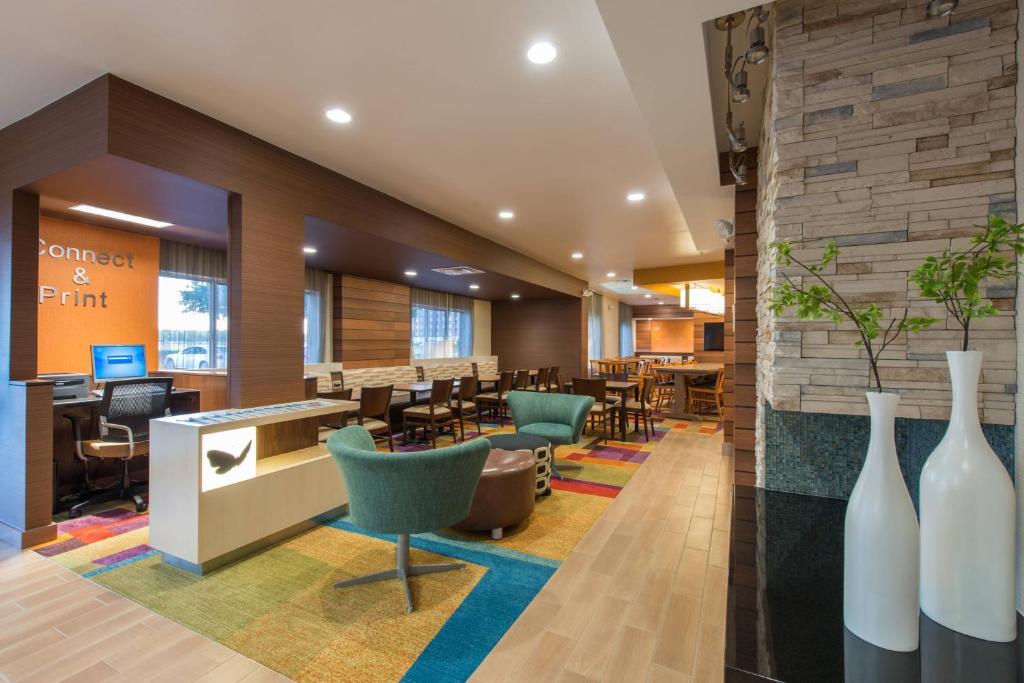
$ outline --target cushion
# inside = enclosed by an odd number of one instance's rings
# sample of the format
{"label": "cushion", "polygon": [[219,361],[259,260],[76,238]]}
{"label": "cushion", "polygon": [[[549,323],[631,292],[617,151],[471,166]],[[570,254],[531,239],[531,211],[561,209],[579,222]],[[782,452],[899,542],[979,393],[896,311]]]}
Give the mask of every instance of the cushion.
{"label": "cushion", "polygon": [[[499,396],[497,392],[489,392],[487,393],[478,394],[477,398],[478,400],[482,399],[486,401],[491,401],[496,402],[499,400]],[[507,398],[508,392],[501,394],[501,399]]]}
{"label": "cushion", "polygon": [[[407,408],[403,410],[403,415],[413,416],[421,418],[429,419],[430,415],[430,410],[429,405],[424,404]],[[442,418],[450,416],[452,411],[448,408],[441,406],[434,406],[434,417],[440,417]]]}
{"label": "cushion", "polygon": [[[626,402],[626,406],[627,410],[635,410],[637,411],[645,409],[645,406],[642,405],[640,401],[631,399]],[[646,408],[650,408],[649,403]]]}
{"label": "cushion", "polygon": [[546,439],[554,445],[563,445],[572,443],[573,432],[571,427],[565,424],[542,422],[537,422],[519,427],[518,433],[528,434],[542,437]]}
{"label": "cushion", "polygon": [[371,418],[365,418],[362,425],[368,432],[374,434],[385,433],[389,430],[387,424],[383,421]]}
{"label": "cushion", "polygon": [[[462,411],[466,411],[475,409],[476,405],[474,402],[466,401],[462,401],[461,405]],[[452,405],[457,408],[459,407],[457,403]]]}
{"label": "cushion", "polygon": [[[96,440],[91,440],[82,442],[82,448],[84,455],[101,458],[126,458],[132,456],[128,442],[120,442]],[[148,455],[149,441],[140,441],[135,443],[134,456],[144,455]]]}

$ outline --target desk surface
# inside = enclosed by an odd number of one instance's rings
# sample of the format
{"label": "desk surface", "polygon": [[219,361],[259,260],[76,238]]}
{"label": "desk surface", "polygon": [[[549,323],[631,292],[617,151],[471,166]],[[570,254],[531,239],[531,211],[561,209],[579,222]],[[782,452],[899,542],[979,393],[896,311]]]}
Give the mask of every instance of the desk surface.
{"label": "desk surface", "polygon": [[[64,408],[89,407],[100,404],[102,397],[90,394],[89,396],[82,398],[54,399],[53,404],[55,408]],[[198,394],[200,390],[183,388],[172,388],[172,394],[177,395]]]}

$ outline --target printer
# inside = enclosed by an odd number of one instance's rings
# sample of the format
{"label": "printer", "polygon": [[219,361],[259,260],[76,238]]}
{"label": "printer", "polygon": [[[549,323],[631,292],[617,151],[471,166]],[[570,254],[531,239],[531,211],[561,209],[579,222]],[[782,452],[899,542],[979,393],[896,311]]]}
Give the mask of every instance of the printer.
{"label": "printer", "polygon": [[53,382],[53,400],[86,398],[89,396],[90,378],[88,374],[72,373],[55,373],[39,375],[39,379],[45,379]]}

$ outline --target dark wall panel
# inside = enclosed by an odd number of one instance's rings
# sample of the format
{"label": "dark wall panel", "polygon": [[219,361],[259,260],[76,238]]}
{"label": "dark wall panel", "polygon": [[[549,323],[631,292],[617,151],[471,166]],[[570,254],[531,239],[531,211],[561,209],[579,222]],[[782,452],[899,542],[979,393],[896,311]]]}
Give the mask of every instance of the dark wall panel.
{"label": "dark wall panel", "polygon": [[573,298],[511,302],[492,302],[492,317],[491,352],[498,357],[499,369],[506,370],[552,366],[558,366],[562,374],[571,375],[581,373],[586,361],[586,337],[583,326],[584,319],[581,300]]}

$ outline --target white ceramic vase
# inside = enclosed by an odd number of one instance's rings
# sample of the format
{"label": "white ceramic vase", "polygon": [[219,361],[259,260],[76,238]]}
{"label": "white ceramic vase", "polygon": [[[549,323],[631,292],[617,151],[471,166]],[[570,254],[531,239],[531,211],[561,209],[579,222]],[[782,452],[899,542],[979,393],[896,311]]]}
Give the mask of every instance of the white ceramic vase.
{"label": "white ceramic vase", "polygon": [[895,442],[895,416],[899,398],[895,393],[867,392],[871,418],[871,433],[865,462],[849,500],[845,520],[844,549],[844,623],[850,632],[873,645],[895,651],[914,651],[919,645],[918,571],[919,553],[919,528],[915,511],[898,463]]}
{"label": "white ceramic vase", "polygon": [[982,359],[982,352],[946,352],[952,384],[952,407],[949,425],[944,437],[925,463],[920,484],[921,540],[921,609],[934,621],[954,631],[990,641],[1007,642],[1016,638],[1014,573],[1015,551],[1015,499],[1013,487],[1007,471],[989,445],[982,431],[977,408],[977,388]]}

